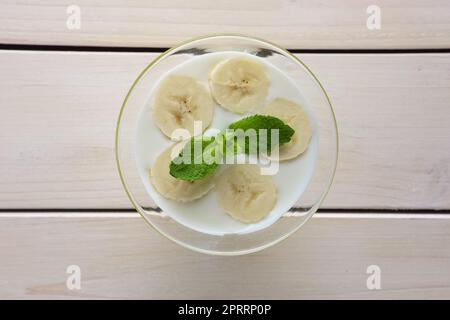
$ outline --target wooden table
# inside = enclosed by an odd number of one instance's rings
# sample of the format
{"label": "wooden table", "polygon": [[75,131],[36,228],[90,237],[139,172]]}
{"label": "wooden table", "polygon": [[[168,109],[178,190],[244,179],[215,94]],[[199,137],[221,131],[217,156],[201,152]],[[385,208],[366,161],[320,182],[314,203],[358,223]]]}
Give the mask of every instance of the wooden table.
{"label": "wooden table", "polygon": [[[376,1],[381,10],[381,30],[369,30],[366,25],[368,7],[373,1],[322,1],[315,3],[296,0],[272,1],[212,1],[77,0],[76,5],[81,9],[81,29],[67,29],[67,7],[74,1],[1,1],[0,8],[0,106],[0,298],[409,298],[450,298],[450,84],[450,1]],[[236,32],[262,37],[294,50],[318,76],[331,96],[339,125],[341,144],[339,165],[332,189],[323,207],[307,225],[286,241],[260,253],[238,257],[217,257],[198,254],[179,247],[150,229],[133,210],[120,184],[114,161],[114,132],[120,104],[138,72],[164,49],[190,37],[215,32]],[[81,268],[81,290],[68,290],[66,269],[72,264]],[[369,290],[367,267],[377,265],[381,271],[381,290]]]}

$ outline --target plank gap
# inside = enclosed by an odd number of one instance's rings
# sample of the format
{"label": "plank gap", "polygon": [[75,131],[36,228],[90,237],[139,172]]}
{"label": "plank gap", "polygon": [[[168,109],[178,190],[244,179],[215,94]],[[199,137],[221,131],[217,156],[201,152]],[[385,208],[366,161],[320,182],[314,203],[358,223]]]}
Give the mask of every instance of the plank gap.
{"label": "plank gap", "polygon": [[[325,208],[317,210],[317,213],[326,214],[330,213],[337,214],[345,213],[370,214],[399,214],[397,215],[406,214],[408,215],[413,214],[450,214],[450,209],[386,209],[342,208]],[[68,213],[88,212],[109,213],[119,212],[120,213],[133,213],[137,211],[132,208],[13,208],[9,209],[5,208],[0,208],[0,213],[25,213],[42,212],[53,213],[57,212],[59,213],[63,212]],[[297,207],[291,212],[298,212]],[[154,210],[159,212],[161,210]],[[150,207],[148,210],[152,210]]]}
{"label": "plank gap", "polygon": [[[53,51],[94,52],[117,52],[140,53],[138,52],[158,53],[163,52],[169,49],[168,47],[143,47],[109,46],[85,46],[63,45],[51,45],[29,44],[22,44],[0,43],[0,50],[29,51]],[[292,53],[333,54],[414,54],[437,53],[450,53],[450,48],[411,48],[367,49],[362,48],[348,49],[325,49],[311,48],[309,49],[287,49]]]}

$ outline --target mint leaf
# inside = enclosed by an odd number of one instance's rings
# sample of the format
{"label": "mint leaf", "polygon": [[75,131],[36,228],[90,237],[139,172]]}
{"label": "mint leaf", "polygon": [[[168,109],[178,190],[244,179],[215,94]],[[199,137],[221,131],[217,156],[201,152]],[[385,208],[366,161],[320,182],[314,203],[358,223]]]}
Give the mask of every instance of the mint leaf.
{"label": "mint leaf", "polygon": [[[214,173],[223,157],[229,153],[233,154],[237,154],[243,151],[249,153],[254,150],[258,152],[262,151],[266,152],[270,152],[272,146],[281,145],[290,141],[295,130],[276,117],[263,115],[254,115],[242,119],[231,124],[227,130],[218,134],[216,138],[203,136],[191,138],[186,144],[178,156],[170,164],[169,169],[170,175],[180,180],[195,181],[206,177]],[[278,130],[278,139],[272,143],[272,139],[271,130]],[[264,150],[260,150],[260,140],[262,146]],[[244,134],[244,137],[240,137],[239,134]],[[251,145],[254,142],[255,146]],[[250,137],[255,139],[248,139]]]}
{"label": "mint leaf", "polygon": [[193,181],[201,179],[208,176],[214,172],[218,166],[218,162],[213,160],[216,152],[214,138],[210,137],[194,137],[187,143],[177,158],[173,159],[169,167],[169,173],[174,177],[181,180]]}
{"label": "mint leaf", "polygon": [[230,155],[234,155],[239,154],[241,150],[239,145],[236,143],[235,134],[233,130],[226,129],[226,130],[221,132],[215,137],[215,141],[218,145],[218,148],[223,156]]}
{"label": "mint leaf", "polygon": [[[244,148],[246,153],[250,153],[251,147],[250,142],[252,135],[246,135],[253,131],[256,133],[256,141],[252,142],[256,144],[256,148],[259,153],[259,145],[262,138],[265,146],[265,151],[270,152],[272,147],[273,146],[288,143],[295,132],[295,130],[293,129],[278,118],[266,115],[253,115],[237,121],[229,125],[229,129],[232,129],[236,131],[240,129],[246,134],[245,142],[245,146]],[[272,141],[272,137],[271,130],[278,130],[278,141]]]}

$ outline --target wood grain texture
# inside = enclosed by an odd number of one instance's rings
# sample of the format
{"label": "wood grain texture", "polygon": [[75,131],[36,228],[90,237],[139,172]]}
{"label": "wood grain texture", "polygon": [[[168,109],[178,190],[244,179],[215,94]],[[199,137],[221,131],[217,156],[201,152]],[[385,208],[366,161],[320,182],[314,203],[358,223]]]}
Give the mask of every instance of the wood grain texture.
{"label": "wood grain texture", "polygon": [[[121,186],[115,166],[113,149],[116,120],[121,103],[129,87],[140,70],[154,58],[156,54],[122,53],[4,52],[0,53],[0,102],[2,113],[0,120],[0,208],[129,208],[130,204]],[[335,182],[324,206],[330,208],[413,208],[450,209],[450,104],[450,54],[372,55],[309,54],[300,56],[316,73],[328,91],[335,108],[340,131],[340,157]]]}
{"label": "wood grain texture", "polygon": [[[80,298],[193,299],[199,298],[210,299],[220,298],[249,299],[269,298],[276,299],[367,298],[450,299],[450,233],[450,220],[428,219],[423,220],[387,219],[324,219],[314,218],[298,232],[282,243],[260,253],[238,257],[216,257],[191,252],[170,242],[151,229],[139,218],[117,218],[59,218],[46,219],[42,218],[2,218],[0,225],[0,297],[4,299],[21,298],[37,299],[41,298],[74,299]],[[70,265],[78,265],[81,269],[81,291],[69,291],[66,287],[66,268]],[[367,270],[368,265],[378,265],[381,269],[381,290],[375,291],[366,288]]]}
{"label": "wood grain texture", "polygon": [[[124,0],[107,1],[103,0],[79,0],[75,2],[67,0],[14,1],[2,0],[0,4],[0,43],[71,45],[158,47],[169,47],[188,38],[213,33],[241,33],[266,38],[283,46],[293,49],[343,49],[422,48],[450,48],[450,4],[447,0],[429,1],[425,0],[397,1],[380,0],[376,3],[381,9],[381,30],[370,30],[366,27],[367,7],[375,2],[369,0],[325,1],[316,2],[299,0],[280,0],[258,1],[225,0],[217,1],[202,0],[193,2],[156,0],[151,1],[139,0],[128,1]],[[81,30],[69,30],[66,26],[67,6],[77,4],[81,10]]]}

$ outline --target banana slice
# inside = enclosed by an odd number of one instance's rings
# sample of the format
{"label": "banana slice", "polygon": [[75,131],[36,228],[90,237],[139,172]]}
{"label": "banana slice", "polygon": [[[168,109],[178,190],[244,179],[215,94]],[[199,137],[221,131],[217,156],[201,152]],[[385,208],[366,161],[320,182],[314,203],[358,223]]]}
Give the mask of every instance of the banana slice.
{"label": "banana slice", "polygon": [[303,153],[308,147],[312,134],[312,130],[307,112],[306,112],[297,104],[291,101],[281,98],[277,98],[272,101],[260,111],[261,114],[274,116],[282,120],[296,131],[289,142],[281,146],[278,150],[278,157],[271,157],[271,159],[280,161],[294,158]]}
{"label": "banana slice", "polygon": [[220,62],[214,67],[209,77],[209,83],[213,97],[219,105],[230,111],[241,114],[252,110],[260,105],[265,99],[267,95],[269,86],[269,81],[264,68],[262,65],[252,60],[244,58],[234,58]]}
{"label": "banana slice", "polygon": [[211,124],[213,113],[213,101],[206,86],[199,82],[193,78],[186,76],[179,76],[173,75],[166,78],[161,84],[157,91],[153,107],[153,117],[156,124],[164,134],[170,138],[174,130],[180,128],[187,129],[192,136],[194,133],[194,121],[202,121],[202,132]]}
{"label": "banana slice", "polygon": [[175,157],[181,150],[184,143],[180,143],[167,149],[161,154],[157,158],[150,170],[150,181],[157,191],[165,198],[182,202],[188,202],[200,198],[213,188],[214,184],[214,175],[209,176],[202,179],[191,182],[177,179],[170,175],[169,170],[169,166],[172,159],[172,148],[177,148],[178,152],[173,152]]}
{"label": "banana slice", "polygon": [[259,166],[252,164],[237,164],[229,167],[219,176],[216,188],[219,205],[231,216],[235,219],[245,223],[251,223],[259,221],[267,215],[273,208],[276,202],[276,188],[272,180],[271,176],[265,175],[261,175]]}

